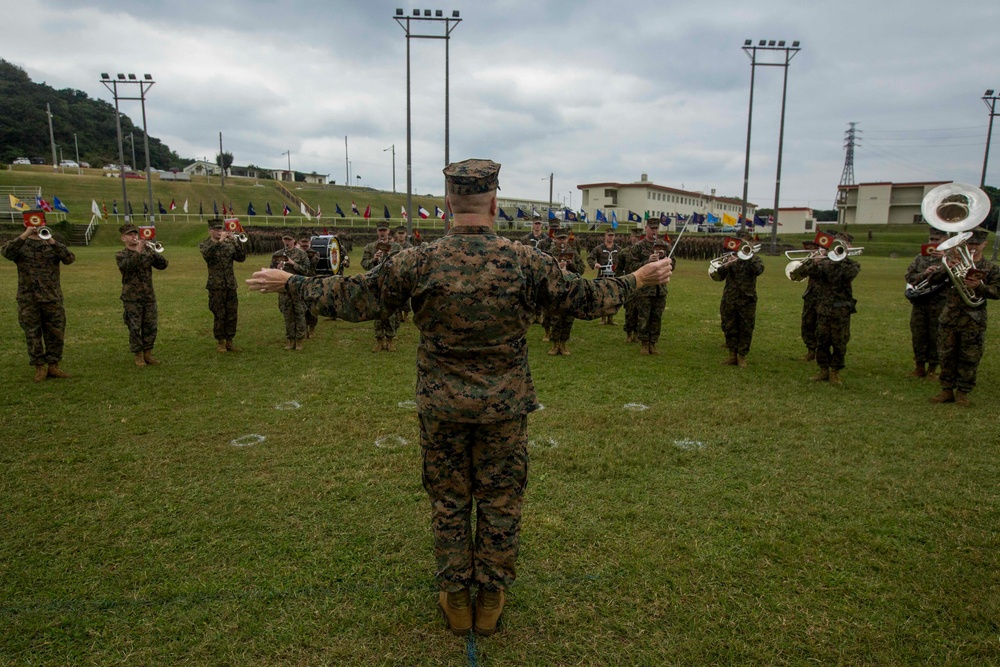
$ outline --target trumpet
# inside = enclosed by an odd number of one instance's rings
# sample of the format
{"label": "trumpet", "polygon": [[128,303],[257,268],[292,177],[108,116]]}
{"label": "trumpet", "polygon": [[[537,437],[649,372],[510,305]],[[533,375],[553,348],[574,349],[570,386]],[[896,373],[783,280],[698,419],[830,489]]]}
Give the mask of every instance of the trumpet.
{"label": "trumpet", "polygon": [[151,248],[155,253],[160,253],[164,252],[164,247],[161,242],[146,241],[145,243],[146,247]]}
{"label": "trumpet", "polygon": [[837,240],[827,254],[827,258],[834,262],[838,262],[842,261],[849,256],[859,256],[863,253],[864,247],[854,247],[848,246],[844,241]]}
{"label": "trumpet", "polygon": [[240,243],[246,243],[248,240],[248,236],[244,233],[230,232],[230,238],[231,238]]}
{"label": "trumpet", "polygon": [[47,227],[43,226],[38,229],[37,235],[39,239],[44,240],[48,240],[52,238],[52,233]]}
{"label": "trumpet", "polygon": [[955,235],[938,244],[937,250],[942,253],[942,264],[963,301],[970,307],[980,307],[986,302],[978,296],[965,284],[966,277],[979,272],[974,263],[973,257],[966,244],[973,234],[970,230],[978,226],[988,216],[991,206],[990,200],[982,190],[972,185],[961,183],[951,183],[938,186],[926,194],[921,203],[922,215],[932,227]]}
{"label": "trumpet", "polygon": [[760,251],[761,244],[752,244],[743,240],[738,250],[724,253],[718,257],[711,260],[708,272],[713,281],[721,281],[723,279],[719,273],[720,269],[724,268],[738,261],[746,261],[752,259],[756,253]]}

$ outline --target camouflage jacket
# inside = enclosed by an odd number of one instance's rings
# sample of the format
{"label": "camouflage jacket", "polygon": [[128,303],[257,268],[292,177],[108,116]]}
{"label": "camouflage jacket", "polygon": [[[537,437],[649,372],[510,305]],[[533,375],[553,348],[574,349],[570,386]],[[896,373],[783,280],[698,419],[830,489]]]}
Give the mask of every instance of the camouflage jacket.
{"label": "camouflage jacket", "polygon": [[116,261],[122,276],[122,290],[120,298],[123,301],[151,301],[155,299],[152,277],[152,269],[165,270],[169,263],[160,253],[156,253],[148,248],[138,252],[125,248],[116,253]]}
{"label": "camouflage jacket", "polygon": [[[532,247],[538,247],[543,241],[549,241],[548,236],[544,232],[536,237],[530,232],[520,239],[521,243]],[[539,249],[545,250],[545,248],[543,247]]]}
{"label": "camouflage jacket", "polygon": [[[906,270],[905,279],[907,284],[915,286],[928,278],[923,273],[930,267],[935,266],[939,268],[929,276],[932,285],[938,285],[942,288],[946,287],[949,282],[948,274],[944,269],[941,258],[927,255],[917,255]],[[916,305],[929,305],[944,301],[945,293],[943,289],[919,297],[912,302]]]}
{"label": "camouflage jacket", "polygon": [[510,419],[535,410],[538,406],[527,358],[526,332],[540,310],[556,307],[583,320],[613,313],[635,288],[634,276],[596,281],[578,279],[567,280],[552,257],[498,235],[488,226],[457,226],[438,241],[397,254],[376,270],[350,277],[290,278],[286,289],[323,313],[352,321],[370,320],[399,309],[408,297],[412,299],[413,321],[421,333],[417,351],[417,402],[420,412],[445,421],[486,423]]}
{"label": "camouflage jacket", "polygon": [[285,271],[297,275],[311,276],[316,274],[307,252],[297,247],[291,248],[283,248],[274,252],[271,259],[270,268],[278,268],[278,264],[285,258],[294,263],[284,263],[281,268]]}
{"label": "camouflage jacket", "polygon": [[847,314],[856,312],[856,301],[853,297],[852,283],[860,271],[860,264],[848,257],[839,262],[826,259],[805,262],[791,273],[792,278],[808,277],[812,280],[813,297],[816,301],[817,312],[824,315]]}
{"label": "camouflage jacket", "polygon": [[[387,258],[384,256],[378,264],[375,260],[376,247],[379,241],[375,241],[366,245],[363,251],[363,256],[361,262],[362,266],[366,271],[370,270],[379,264],[385,262]],[[394,255],[401,251],[399,244],[393,241],[388,241],[391,247],[389,253],[390,256]]]}
{"label": "camouflage jacket", "polygon": [[567,244],[564,249],[559,249],[557,243],[553,243],[545,250],[558,262],[561,254],[573,254],[572,259],[567,260],[566,271],[582,275],[585,269],[585,266],[579,254],[571,245]]}
{"label": "camouflage jacket", "polygon": [[[985,331],[988,321],[987,317],[986,300],[981,306],[973,307],[965,303],[960,294],[949,279],[948,286],[943,290],[946,298],[946,303],[939,320],[943,326]],[[1000,299],[1000,266],[983,258],[976,263],[976,268],[986,272],[981,283],[973,292],[976,297],[984,299]]]}
{"label": "camouflage jacket", "polygon": [[612,269],[608,271],[603,268],[598,269],[598,275],[603,277],[615,275],[615,270],[620,262],[622,249],[616,242],[610,250],[602,243],[590,251],[589,255],[590,261],[590,266],[597,264],[604,268],[610,264]]}
{"label": "camouflage jacket", "polygon": [[9,260],[16,263],[18,274],[18,288],[16,297],[18,301],[42,303],[47,302],[61,302],[63,298],[60,282],[60,264],[72,264],[75,260],[75,255],[64,245],[58,242],[51,244],[44,241],[16,237],[4,244],[0,253]]}
{"label": "camouflage jacket", "polygon": [[208,266],[208,277],[206,289],[213,290],[237,290],[237,284],[233,269],[233,262],[243,262],[246,258],[246,252],[242,244],[234,240],[216,242],[209,238],[199,244],[199,249]]}
{"label": "camouflage jacket", "polygon": [[761,258],[755,254],[752,258],[745,260],[737,260],[719,269],[718,274],[726,282],[723,290],[722,301],[729,303],[755,303],[757,299],[756,286],[757,277],[764,272],[765,267]]}
{"label": "camouflage jacket", "polygon": [[[653,252],[653,242],[649,241],[644,239],[624,250],[620,254],[616,275],[623,275],[633,272],[648,262]],[[668,292],[667,285],[657,285],[641,288],[636,292],[636,296],[645,297],[666,296]],[[676,259],[674,259],[674,267],[676,267]]]}

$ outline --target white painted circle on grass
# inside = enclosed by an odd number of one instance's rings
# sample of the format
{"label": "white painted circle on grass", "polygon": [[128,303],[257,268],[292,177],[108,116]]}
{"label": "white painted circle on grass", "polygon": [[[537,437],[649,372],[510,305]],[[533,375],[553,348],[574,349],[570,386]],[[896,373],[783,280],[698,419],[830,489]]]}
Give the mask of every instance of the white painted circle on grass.
{"label": "white painted circle on grass", "polygon": [[294,410],[299,409],[303,406],[297,401],[286,401],[275,406],[275,410]]}
{"label": "white painted circle on grass", "polygon": [[623,406],[624,409],[632,411],[643,411],[649,409],[649,406],[643,404],[637,403],[628,403]]}
{"label": "white painted circle on grass", "polygon": [[409,445],[409,441],[401,436],[393,434],[378,437],[375,442],[376,448],[389,449],[394,449]]}
{"label": "white painted circle on grass", "polygon": [[266,438],[265,436],[256,434],[248,434],[235,439],[231,440],[230,445],[236,447],[243,447],[252,446],[264,442]]}
{"label": "white painted circle on grass", "polygon": [[681,440],[674,441],[674,446],[680,449],[688,451],[696,451],[704,449],[705,446],[703,442],[687,439]]}
{"label": "white painted circle on grass", "polygon": [[555,439],[549,438],[537,438],[529,441],[528,446],[535,449],[553,449],[558,447],[558,443]]}
{"label": "white painted circle on grass", "polygon": [[536,411],[540,411],[545,410],[545,406],[544,405],[539,403],[536,409]]}
{"label": "white painted circle on grass", "polygon": [[417,405],[415,401],[411,400],[406,401],[402,401],[397,404],[399,408],[408,409],[416,409]]}

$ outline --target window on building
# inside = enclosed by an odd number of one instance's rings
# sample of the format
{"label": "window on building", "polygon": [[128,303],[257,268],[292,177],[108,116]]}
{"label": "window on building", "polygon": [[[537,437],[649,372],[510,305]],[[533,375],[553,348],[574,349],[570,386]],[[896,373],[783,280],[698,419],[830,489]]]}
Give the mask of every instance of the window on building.
{"label": "window on building", "polygon": [[814,220],[808,219],[805,222],[805,230],[808,231],[812,231],[814,227]]}

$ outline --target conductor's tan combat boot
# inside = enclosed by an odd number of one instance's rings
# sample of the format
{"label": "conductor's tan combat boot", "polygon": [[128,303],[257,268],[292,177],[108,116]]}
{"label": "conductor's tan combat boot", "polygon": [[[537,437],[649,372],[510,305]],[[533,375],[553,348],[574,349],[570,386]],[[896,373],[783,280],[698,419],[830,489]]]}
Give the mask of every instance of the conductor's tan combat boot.
{"label": "conductor's tan combat boot", "polygon": [[234,345],[232,340],[230,339],[225,341],[225,346],[227,351],[232,352],[242,352],[242,349]]}
{"label": "conductor's tan combat boot", "polygon": [[813,350],[809,350],[806,355],[801,359],[804,361],[814,361],[815,359],[815,351]]}
{"label": "conductor's tan combat boot", "polygon": [[145,363],[148,365],[159,365],[161,362],[153,356],[151,350],[145,350],[143,353]]}
{"label": "conductor's tan combat boot", "polygon": [[138,367],[142,367],[146,366],[145,359],[143,353],[140,352],[135,354],[134,359],[134,364]]}
{"label": "conductor's tan combat boot", "polygon": [[720,363],[723,365],[737,365],[738,361],[736,352],[730,351],[726,359]]}
{"label": "conductor's tan combat boot", "polygon": [[71,374],[61,370],[58,365],[58,363],[51,363],[48,365],[48,369],[47,373],[48,377],[64,379],[71,378]]}
{"label": "conductor's tan combat boot", "polygon": [[480,589],[477,598],[475,620],[475,633],[482,636],[490,636],[496,633],[505,602],[505,595],[503,591],[491,591]]}
{"label": "conductor's tan combat boot", "polygon": [[955,402],[956,399],[952,389],[943,389],[939,394],[932,397],[928,400],[932,403],[938,404]]}
{"label": "conductor's tan combat boot", "polygon": [[227,349],[225,340],[219,340],[217,346],[217,352],[222,353],[228,352],[227,351]]}
{"label": "conductor's tan combat boot", "polygon": [[826,381],[830,380],[830,373],[829,369],[825,368],[821,368],[818,374],[811,378],[812,381]]}
{"label": "conductor's tan combat boot", "polygon": [[970,403],[967,392],[956,390],[954,393],[954,400],[955,404],[965,407],[969,407]]}
{"label": "conductor's tan combat boot", "polygon": [[39,383],[45,380],[48,376],[47,366],[44,364],[36,365],[36,371],[33,380],[35,383]]}
{"label": "conductor's tan combat boot", "polygon": [[840,377],[838,370],[832,369],[829,372],[829,381],[831,385],[840,387],[844,385]]}
{"label": "conductor's tan combat boot", "polygon": [[439,604],[449,629],[454,634],[460,636],[467,635],[472,627],[472,609],[469,589],[464,589],[454,593],[442,591],[439,594]]}

